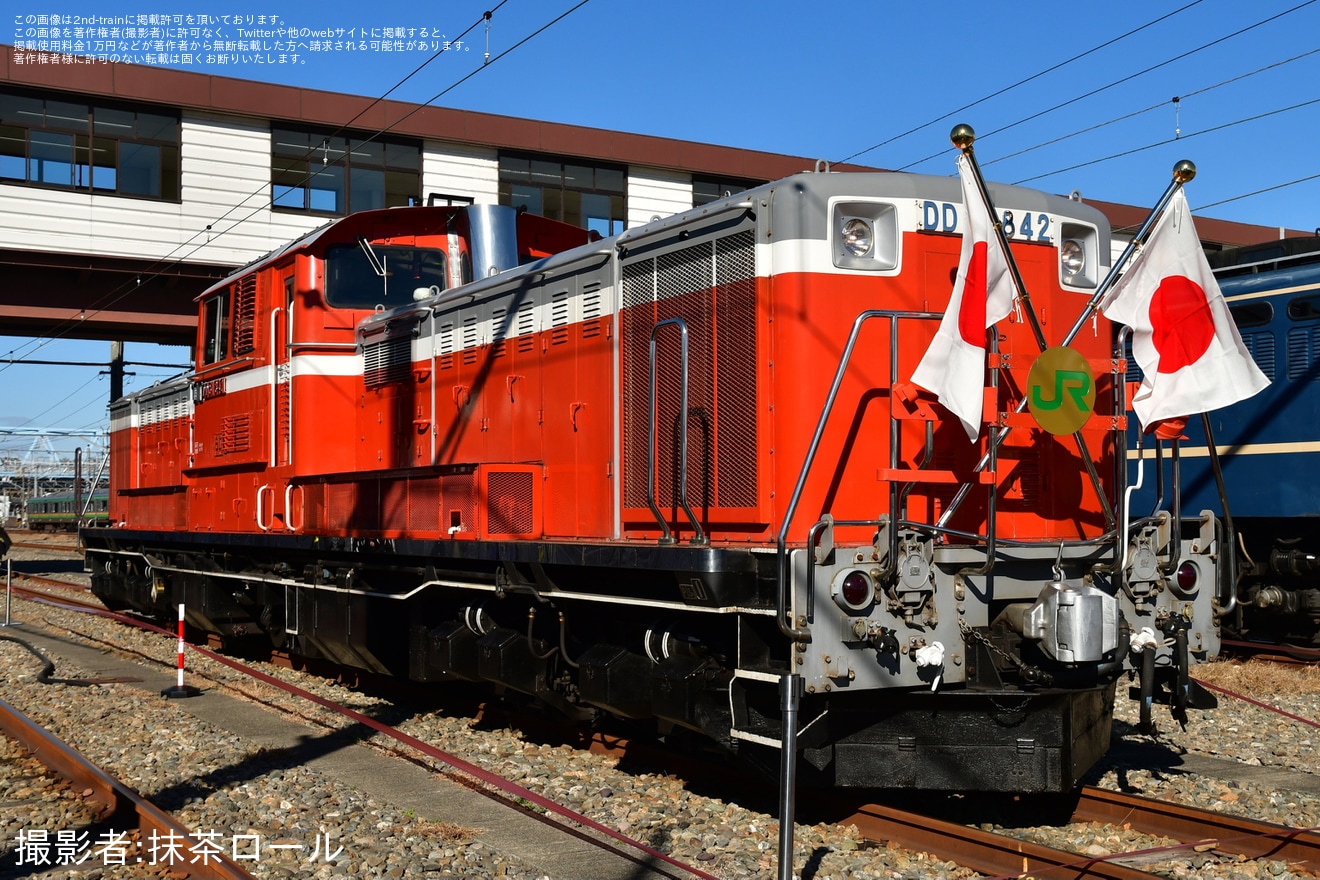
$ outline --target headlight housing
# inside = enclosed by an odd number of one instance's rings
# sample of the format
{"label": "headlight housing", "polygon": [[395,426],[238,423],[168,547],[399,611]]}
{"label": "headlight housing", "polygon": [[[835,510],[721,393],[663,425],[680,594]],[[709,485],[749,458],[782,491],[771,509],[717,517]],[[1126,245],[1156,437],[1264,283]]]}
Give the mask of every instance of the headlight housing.
{"label": "headlight housing", "polygon": [[833,266],[840,269],[890,273],[898,268],[901,236],[899,232],[898,209],[894,202],[858,198],[854,199],[831,199],[829,203],[830,231],[826,243],[831,253]]}
{"label": "headlight housing", "polygon": [[874,232],[870,223],[866,220],[859,218],[851,218],[844,223],[841,230],[841,243],[843,250],[851,257],[863,257],[870,253],[874,244]]}
{"label": "headlight housing", "polygon": [[1085,250],[1081,243],[1074,239],[1067,239],[1060,245],[1060,262],[1064,277],[1069,280],[1081,274],[1085,268]]}

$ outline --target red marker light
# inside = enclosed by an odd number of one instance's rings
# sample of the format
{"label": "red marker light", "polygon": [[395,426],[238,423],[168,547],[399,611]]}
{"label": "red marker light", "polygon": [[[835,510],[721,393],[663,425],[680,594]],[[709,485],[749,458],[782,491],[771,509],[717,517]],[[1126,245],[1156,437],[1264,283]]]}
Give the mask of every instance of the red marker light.
{"label": "red marker light", "polygon": [[874,594],[870,578],[862,571],[854,570],[847,573],[838,583],[837,599],[842,607],[848,611],[859,611],[870,605]]}

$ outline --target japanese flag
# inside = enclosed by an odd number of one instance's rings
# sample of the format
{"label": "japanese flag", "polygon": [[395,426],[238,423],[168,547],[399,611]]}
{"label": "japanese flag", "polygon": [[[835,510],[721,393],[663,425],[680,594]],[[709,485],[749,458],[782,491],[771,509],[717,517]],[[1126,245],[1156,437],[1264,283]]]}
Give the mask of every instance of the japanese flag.
{"label": "japanese flag", "polygon": [[1129,325],[1133,332],[1133,354],[1144,373],[1143,381],[1131,404],[1144,427],[1165,418],[1207,412],[1253,396],[1270,383],[1247,352],[1201,247],[1184,194],[1181,188],[1174,196],[1147,243],[1100,306],[1109,319]]}
{"label": "japanese flag", "polygon": [[983,417],[987,329],[1011,312],[1014,293],[1007,257],[993,231],[991,208],[982,198],[967,157],[964,153],[958,161],[963,193],[963,218],[964,228],[959,266],[949,304],[935,336],[912,376],[912,381],[936,394],[941,404],[958,416],[972,441],[978,437]]}

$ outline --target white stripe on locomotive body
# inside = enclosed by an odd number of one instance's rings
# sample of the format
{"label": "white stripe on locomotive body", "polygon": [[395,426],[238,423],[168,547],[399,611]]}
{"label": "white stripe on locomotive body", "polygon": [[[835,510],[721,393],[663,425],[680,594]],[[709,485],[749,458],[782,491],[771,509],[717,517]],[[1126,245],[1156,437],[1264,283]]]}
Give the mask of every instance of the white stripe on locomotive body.
{"label": "white stripe on locomotive body", "polygon": [[[1294,454],[1320,452],[1320,441],[1287,442],[1235,445],[1216,445],[1219,456]],[[1180,446],[1180,455],[1184,458],[1209,457],[1209,446]],[[1128,460],[1144,459],[1153,460],[1157,454],[1153,448],[1147,448],[1142,450],[1128,449]]]}
{"label": "white stripe on locomotive body", "polygon": [[[572,326],[598,317],[618,315],[620,302],[617,272],[609,272],[611,283],[580,285],[578,276],[602,268],[606,258],[613,260],[614,244],[654,237],[673,237],[681,230],[697,228],[723,209],[718,203],[628,231],[615,239],[591,244],[589,252],[570,252],[447,292],[436,301],[369,317],[358,328],[363,344],[353,353],[294,356],[288,361],[292,377],[361,377],[365,369],[362,348],[375,343],[376,326],[413,315],[422,326],[411,341],[411,361],[417,364],[519,338]],[[811,237],[776,238],[769,243],[758,233],[755,246],[755,276],[766,280],[776,275],[800,273],[888,278],[904,272],[903,237],[912,232],[959,234],[966,224],[955,178],[934,178],[932,188],[945,190],[936,198],[828,194],[823,207],[804,223]],[[879,206],[892,212],[897,224],[896,260],[892,269],[842,268],[835,265],[829,218],[838,204]],[[272,365],[231,372],[222,377],[226,393],[269,387],[277,380]],[[1032,242],[1055,245],[1061,221],[1090,225],[1087,219],[1016,207],[1011,203],[997,206],[995,211],[1045,220],[1050,229]],[[182,411],[161,412],[142,397],[127,417],[131,428],[154,424],[190,414],[190,404]],[[764,197],[773,187],[765,187],[740,196],[750,196],[755,210],[775,210]],[[772,197],[782,202],[793,193],[783,186]],[[523,293],[530,297],[509,313],[512,300]],[[683,291],[656,291],[659,298],[683,295]],[[811,175],[804,175],[804,188],[813,181]],[[124,428],[123,415],[113,424]],[[170,395],[188,395],[187,389]]]}
{"label": "white stripe on locomotive body", "polygon": [[1225,302],[1234,303],[1248,300],[1281,296],[1316,290],[1320,290],[1320,284],[1311,283],[1287,288],[1277,288],[1256,292],[1224,296]]}
{"label": "white stripe on locomotive body", "polygon": [[139,393],[134,406],[126,407],[118,414],[112,414],[111,425],[112,431],[127,428],[143,428],[153,425],[166,423],[191,416],[193,410],[189,385],[180,383],[176,388],[151,388]]}
{"label": "white stripe on locomotive body", "polygon": [[[403,308],[366,319],[360,327],[361,335],[377,336],[381,325],[414,315],[423,328],[412,340],[412,362],[420,364],[432,359],[577,324],[601,316],[618,314],[620,301],[618,283],[580,290],[571,279],[561,287],[554,282],[587,268],[592,259],[576,257],[569,263],[552,259],[493,278],[483,280],[443,294],[435,303]],[[899,275],[904,271],[902,235],[916,231],[958,235],[966,223],[960,203],[914,199],[856,198],[847,201],[892,207],[898,220],[899,240],[893,269],[858,269],[835,266],[833,242],[827,237],[758,240],[755,246],[755,277],[767,280],[775,275],[802,273],[879,278]],[[1046,224],[1054,230],[1063,222],[1093,225],[1087,220],[1040,211],[1030,212],[1008,207],[996,211],[1050,218]],[[1013,238],[1014,243],[1025,242],[1055,246],[1059,235],[1052,231],[1044,238]],[[685,295],[686,291],[657,291],[660,299]],[[519,303],[511,316],[511,302],[521,294],[531,297]],[[676,234],[677,226],[659,233],[663,236]],[[941,218],[934,226],[927,224],[933,215]],[[550,281],[537,280],[537,275],[550,275]],[[382,339],[363,339],[367,346]],[[827,213],[819,226],[824,230]]]}

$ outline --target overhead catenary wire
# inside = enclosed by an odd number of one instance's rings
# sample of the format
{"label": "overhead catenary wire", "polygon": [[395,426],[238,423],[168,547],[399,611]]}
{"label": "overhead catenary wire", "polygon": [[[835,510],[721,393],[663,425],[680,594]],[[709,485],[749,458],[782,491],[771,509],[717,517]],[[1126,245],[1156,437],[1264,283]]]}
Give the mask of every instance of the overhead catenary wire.
{"label": "overhead catenary wire", "polygon": [[[988,138],[1008,131],[1061,109],[1075,107],[1079,102],[1177,62],[1287,16],[1313,5],[1320,0],[1306,0],[1302,3],[1174,56],[1079,95],[1075,96],[978,136],[978,140],[983,142]],[[907,171],[929,161],[943,156],[948,152],[943,150],[902,166],[896,170]]]}
{"label": "overhead catenary wire", "polygon": [[1143,24],[1119,36],[1113,38],[985,96],[887,139],[850,155],[831,164],[843,164],[945,120],[988,101],[1012,91],[1143,31],[1199,4],[1204,0],[1192,0],[1192,2]]}
{"label": "overhead catenary wire", "polygon": [[[269,198],[265,203],[223,230],[216,232],[213,227],[219,220],[213,222],[159,260],[144,274],[148,279],[160,276],[167,267],[181,262],[225,233],[231,231],[241,223],[252,218],[269,207]],[[438,93],[426,102],[373,134],[363,142],[369,142],[386,133],[406,119],[468,80],[479,71],[504,58],[587,4],[590,0],[581,0],[573,6],[496,56],[484,60],[483,64]],[[121,285],[122,292],[115,291],[93,304],[92,308],[83,311],[79,320],[85,319],[89,313],[94,315],[121,300],[140,284],[142,276],[138,276],[134,284]],[[43,339],[33,348],[28,351],[29,356],[61,337],[80,322],[71,320],[62,328]],[[484,23],[488,24],[492,12],[508,1],[500,0],[493,9],[485,13],[457,38],[461,39],[468,33]],[[99,374],[50,408],[23,424],[27,424],[66,402],[97,378]],[[180,256],[174,256],[179,250],[203,234],[207,234],[207,241]],[[441,53],[437,53],[401,80],[384,95],[389,95]],[[244,198],[222,216],[221,221],[250,199],[266,190],[264,186]],[[382,100],[383,96],[374,101],[337,130],[336,135]],[[0,373],[9,368],[11,363],[0,364]],[[314,154],[314,150],[308,150],[308,157]]]}
{"label": "overhead catenary wire", "polygon": [[1196,137],[1221,131],[1252,122],[1315,105],[1320,103],[1320,97],[1309,100],[1197,131],[1170,138],[1078,163],[1062,168],[1014,181],[1014,185],[1019,185],[1108,161],[1125,157],[1179,141],[1184,141]]}
{"label": "overhead catenary wire", "polygon": [[1213,202],[1198,207],[1193,210],[1200,211],[1270,192],[1315,180],[1320,180],[1320,173],[1319,173],[1289,181]]}
{"label": "overhead catenary wire", "polygon": [[[1009,160],[1046,147],[1053,146],[1083,134],[1087,134],[1126,120],[1166,107],[1170,101],[1161,101],[1145,108],[1120,115],[1111,119],[1072,132],[981,163],[983,167]],[[1211,85],[1185,93],[1173,99],[1175,102],[1202,95],[1218,89],[1320,53],[1320,47],[1238,75]]]}

